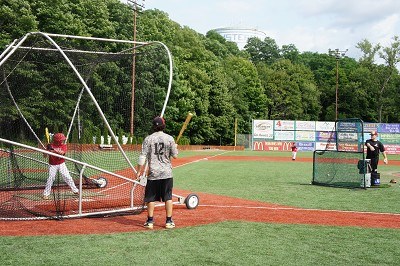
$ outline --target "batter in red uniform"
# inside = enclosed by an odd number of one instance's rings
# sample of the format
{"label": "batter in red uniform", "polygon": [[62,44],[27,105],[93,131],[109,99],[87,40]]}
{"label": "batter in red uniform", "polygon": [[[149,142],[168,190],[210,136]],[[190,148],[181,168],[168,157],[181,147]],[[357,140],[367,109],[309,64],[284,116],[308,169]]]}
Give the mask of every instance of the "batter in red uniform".
{"label": "batter in red uniform", "polygon": [[[64,180],[69,186],[74,194],[78,194],[79,192],[69,172],[65,163],[65,159],[55,156],[49,155],[49,174],[44,192],[43,193],[43,198],[48,200],[50,195],[52,186],[56,176],[57,172],[61,172],[60,173]],[[64,156],[67,151],[67,146],[64,142],[66,138],[63,133],[56,133],[53,137],[53,143],[48,145],[47,149],[52,152],[56,154]]]}

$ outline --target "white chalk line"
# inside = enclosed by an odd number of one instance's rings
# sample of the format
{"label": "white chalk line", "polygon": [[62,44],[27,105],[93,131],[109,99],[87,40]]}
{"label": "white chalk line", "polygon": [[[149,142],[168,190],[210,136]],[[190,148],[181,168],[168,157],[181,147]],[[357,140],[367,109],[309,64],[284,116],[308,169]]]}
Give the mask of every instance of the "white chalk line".
{"label": "white chalk line", "polygon": [[[215,205],[199,204],[198,207],[204,207],[225,208],[234,208],[255,209],[276,210],[282,210],[303,211],[324,212],[343,213],[364,214],[384,215],[391,216],[400,216],[400,214],[396,213],[386,213],[370,212],[356,211],[336,210],[314,209],[287,207],[276,207],[254,206],[237,206],[231,205],[233,206],[225,205]],[[203,158],[180,165],[173,167],[177,168],[204,160],[211,158],[213,158],[230,152],[232,151],[227,151],[211,156]]]}
{"label": "white chalk line", "polygon": [[99,193],[101,193],[116,189],[122,186],[133,184],[130,182],[126,182],[116,185],[113,186],[106,189],[104,189],[98,192]]}
{"label": "white chalk line", "polygon": [[215,205],[199,204],[198,207],[204,207],[225,208],[236,208],[251,209],[255,209],[276,210],[285,210],[298,211],[302,212],[302,211],[323,212],[343,213],[364,214],[384,215],[391,216],[400,216],[400,214],[398,213],[385,213],[373,212],[355,211],[337,210],[315,209],[308,209],[289,207],[277,207],[255,206],[248,206],[230,205],[232,206],[226,205]]}
{"label": "white chalk line", "polygon": [[204,160],[208,160],[208,159],[223,155],[224,154],[231,152],[232,151],[227,151],[214,155],[207,157],[206,157],[196,160],[189,162],[173,167],[173,168],[177,168],[188,165],[194,163],[199,162]]}
{"label": "white chalk line", "polygon": [[[176,168],[187,165],[193,163],[198,162],[204,160],[208,160],[210,158],[216,157],[227,153],[231,151],[226,151],[212,156],[206,157],[193,161],[180,165],[173,167]],[[132,183],[130,182],[124,182],[124,183],[110,187],[99,192],[96,193],[102,193],[106,191],[113,190],[117,188],[122,186],[129,185]]]}

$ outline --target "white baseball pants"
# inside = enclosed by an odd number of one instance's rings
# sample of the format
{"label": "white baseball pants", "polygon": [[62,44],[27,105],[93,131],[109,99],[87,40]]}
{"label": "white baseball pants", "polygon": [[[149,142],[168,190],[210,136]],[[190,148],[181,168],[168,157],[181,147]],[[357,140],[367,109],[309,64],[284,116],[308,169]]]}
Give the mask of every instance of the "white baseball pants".
{"label": "white baseball pants", "polygon": [[47,180],[45,189],[43,195],[45,196],[49,196],[51,192],[51,189],[57,173],[59,171],[63,178],[65,182],[66,183],[67,183],[74,193],[80,192],[79,191],[77,187],[76,187],[70,174],[65,163],[61,163],[63,164],[55,165],[50,165],[49,168],[49,176]]}

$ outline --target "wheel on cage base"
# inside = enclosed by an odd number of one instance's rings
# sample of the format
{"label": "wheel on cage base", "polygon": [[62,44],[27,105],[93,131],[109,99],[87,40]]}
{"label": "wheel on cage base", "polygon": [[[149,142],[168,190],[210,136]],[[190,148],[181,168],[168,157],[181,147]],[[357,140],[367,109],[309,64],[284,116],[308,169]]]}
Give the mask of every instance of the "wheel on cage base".
{"label": "wheel on cage base", "polygon": [[97,178],[96,183],[97,187],[102,188],[106,187],[108,182],[106,178],[102,177],[98,177],[100,178]]}
{"label": "wheel on cage base", "polygon": [[195,209],[199,204],[199,199],[198,195],[197,195],[193,193],[189,194],[185,199],[185,204],[188,209]]}

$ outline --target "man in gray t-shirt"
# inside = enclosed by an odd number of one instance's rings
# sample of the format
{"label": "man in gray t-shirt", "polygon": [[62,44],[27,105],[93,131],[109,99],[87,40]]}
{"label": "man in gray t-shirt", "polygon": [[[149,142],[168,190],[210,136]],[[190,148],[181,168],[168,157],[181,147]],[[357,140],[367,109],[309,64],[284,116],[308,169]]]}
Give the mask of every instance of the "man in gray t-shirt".
{"label": "man in gray t-shirt", "polygon": [[177,146],[174,141],[173,137],[163,132],[165,128],[165,120],[160,117],[156,117],[153,121],[153,129],[154,133],[146,137],[142,145],[142,150],[138,160],[139,167],[138,176],[142,176],[145,169],[146,161],[149,169],[148,171],[147,182],[145,190],[145,201],[147,205],[148,217],[144,226],[148,228],[152,229],[154,224],[154,219],[153,219],[155,203],[157,201],[161,201],[165,202],[166,218],[166,228],[174,228],[175,224],[172,220],[172,213],[173,209],[172,194],[173,182],[171,158],[177,158],[178,154]]}

